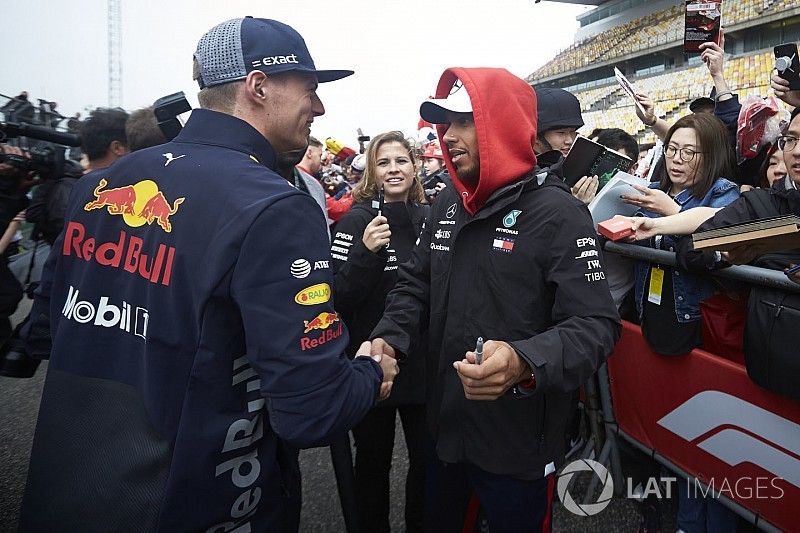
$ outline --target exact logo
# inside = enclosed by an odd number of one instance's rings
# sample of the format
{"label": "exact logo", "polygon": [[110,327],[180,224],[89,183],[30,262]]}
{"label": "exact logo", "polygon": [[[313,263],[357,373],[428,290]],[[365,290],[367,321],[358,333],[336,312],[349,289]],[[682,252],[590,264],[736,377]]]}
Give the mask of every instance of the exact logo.
{"label": "exact logo", "polygon": [[309,262],[305,259],[298,259],[292,262],[290,270],[293,277],[300,279],[306,278],[311,272],[311,266]]}
{"label": "exact logo", "polygon": [[307,287],[298,292],[295,297],[295,302],[301,305],[315,305],[327,302],[330,298],[331,288],[327,283],[321,283]]}
{"label": "exact logo", "polygon": [[297,64],[298,62],[297,57],[294,53],[289,55],[267,56],[260,59],[255,60],[251,63],[254,68],[258,68],[262,66],[270,66],[282,64],[290,64],[288,63]]}
{"label": "exact logo", "polygon": [[139,227],[145,224],[151,225],[154,221],[167,233],[171,232],[172,227],[169,218],[178,212],[178,206],[186,199],[182,197],[178,198],[170,205],[156,183],[151,180],[144,180],[132,185],[109,189],[104,189],[108,182],[102,178],[93,192],[95,199],[87,203],[84,208],[85,211],[106,208],[108,213],[112,215],[122,215],[124,223],[131,227]]}
{"label": "exact logo", "polygon": [[[609,504],[613,495],[614,486],[612,477],[603,465],[595,461],[587,459],[580,459],[567,464],[558,476],[557,485],[557,492],[565,508],[577,516],[592,516],[604,510]],[[597,475],[603,484],[602,489],[597,502],[580,504],[574,501],[568,490],[569,485],[576,472],[592,472]]]}

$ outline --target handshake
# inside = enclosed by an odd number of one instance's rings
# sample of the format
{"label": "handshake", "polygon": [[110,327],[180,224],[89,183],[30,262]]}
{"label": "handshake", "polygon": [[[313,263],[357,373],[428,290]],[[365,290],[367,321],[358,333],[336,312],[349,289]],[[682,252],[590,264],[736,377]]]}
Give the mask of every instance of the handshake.
{"label": "handshake", "polygon": [[383,381],[380,388],[379,401],[387,399],[391,393],[391,391],[395,377],[399,372],[398,364],[395,358],[395,350],[381,338],[370,341],[366,341],[362,343],[355,357],[370,357],[375,361],[380,364],[383,374]]}
{"label": "handshake", "polygon": [[[507,342],[489,340],[485,344],[483,350],[483,361],[479,363],[476,352],[466,352],[463,359],[452,363],[462,384],[466,399],[488,401],[495,400],[504,395],[512,386],[531,380],[532,372],[530,367]],[[395,351],[383,338],[378,338],[362,343],[356,356],[369,357],[379,363],[383,371],[383,382],[380,390],[379,401],[389,397],[395,376],[399,371],[395,356]]]}

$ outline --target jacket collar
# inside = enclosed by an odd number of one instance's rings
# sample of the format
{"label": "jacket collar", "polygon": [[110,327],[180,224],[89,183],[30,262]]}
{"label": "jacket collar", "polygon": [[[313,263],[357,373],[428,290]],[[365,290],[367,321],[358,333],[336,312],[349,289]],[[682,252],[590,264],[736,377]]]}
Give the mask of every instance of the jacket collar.
{"label": "jacket collar", "polygon": [[173,141],[179,142],[203,144],[224,147],[239,151],[253,157],[260,163],[272,169],[275,167],[275,153],[269,142],[256,130],[248,123],[231,115],[204,109],[197,109],[192,111],[190,118],[183,129]]}

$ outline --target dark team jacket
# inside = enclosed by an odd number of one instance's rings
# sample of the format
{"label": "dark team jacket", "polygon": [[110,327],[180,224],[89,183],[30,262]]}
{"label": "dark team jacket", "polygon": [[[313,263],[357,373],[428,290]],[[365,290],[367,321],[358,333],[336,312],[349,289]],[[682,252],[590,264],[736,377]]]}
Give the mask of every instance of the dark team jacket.
{"label": "dark team jacket", "polygon": [[[410,262],[399,267],[399,283],[387,298],[386,313],[370,337],[381,337],[404,354],[414,343],[420,324],[429,323],[430,347],[428,356],[439,363],[428,409],[440,459],[449,462],[470,462],[489,472],[528,479],[542,478],[546,464],[560,461],[571,394],[590,377],[612,349],[619,335],[618,317],[604,277],[600,247],[586,208],[574,199],[558,178],[549,175],[541,187],[534,175],[498,191],[474,217],[465,211],[453,187],[445,189],[438,197]],[[520,398],[507,395],[491,402],[468,401],[452,363],[474,348],[477,338],[508,341],[533,369],[537,386],[532,396]]]}
{"label": "dark team jacket", "polygon": [[[337,310],[350,331],[350,343],[347,353],[354,354],[362,342],[366,340],[383,315],[386,296],[396,283],[398,266],[409,259],[423,226],[430,206],[398,202],[384,204],[383,214],[387,219],[392,232],[389,246],[373,254],[364,244],[362,238],[365,228],[377,215],[377,210],[370,201],[356,203],[336,226],[331,246],[332,266],[335,273],[334,291]],[[412,356],[399,362],[400,372],[395,379],[391,395],[379,405],[389,405],[420,404],[425,402],[425,360],[418,347],[425,347],[426,335],[421,335],[419,345],[412,348]]]}
{"label": "dark team jacket", "polygon": [[107,169],[82,177],[73,190],[64,233],[56,240],[38,305],[49,295],[53,347],[39,415],[21,521],[23,531],[282,531],[297,527],[286,502],[299,500],[296,447],[317,445],[355,425],[374,404],[381,380],[380,367],[367,357],[350,361],[344,354],[348,332],[334,312],[329,245],[322,213],[313,199],[270,170],[276,160],[272,147],[257,131],[239,118],[197,109],[175,141],[128,155]]}
{"label": "dark team jacket", "polygon": [[[471,463],[488,472],[525,479],[541,479],[548,464],[562,460],[565,426],[573,392],[586,381],[611,351],[619,334],[619,319],[603,272],[601,251],[589,212],[557,177],[547,172],[534,173],[537,112],[535,93],[527,83],[503,69],[477,68],[447,68],[437,85],[436,98],[444,98],[456,87],[467,91],[472,105],[480,162],[478,179],[461,181],[450,157],[448,143],[442,143],[444,160],[454,186],[441,191],[410,262],[400,266],[398,286],[388,295],[385,315],[371,336],[383,338],[405,354],[423,323],[430,323],[430,357],[439,364],[427,407],[440,460]],[[452,363],[474,349],[479,335],[486,340],[507,341],[530,366],[537,380],[533,394],[523,398],[507,395],[494,401],[468,401]],[[447,125],[436,125],[440,140],[444,137]]]}

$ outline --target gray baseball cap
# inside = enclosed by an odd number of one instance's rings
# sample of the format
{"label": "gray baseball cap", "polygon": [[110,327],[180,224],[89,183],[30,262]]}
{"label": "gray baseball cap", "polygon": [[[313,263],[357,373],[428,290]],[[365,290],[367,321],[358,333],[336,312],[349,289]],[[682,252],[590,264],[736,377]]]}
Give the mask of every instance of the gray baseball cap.
{"label": "gray baseball cap", "polygon": [[197,79],[200,89],[243,79],[253,70],[259,70],[267,74],[274,74],[291,71],[314,73],[320,83],[337,80],[354,74],[352,70],[317,70],[302,36],[290,26],[274,20],[249,17],[228,20],[217,25],[201,37],[194,56],[200,67],[200,73]]}

